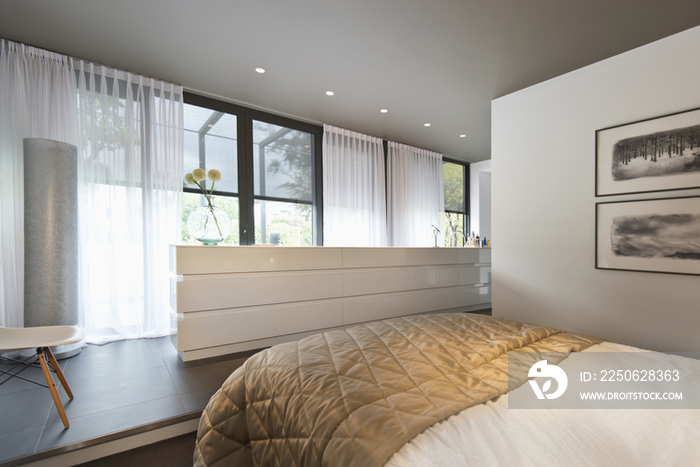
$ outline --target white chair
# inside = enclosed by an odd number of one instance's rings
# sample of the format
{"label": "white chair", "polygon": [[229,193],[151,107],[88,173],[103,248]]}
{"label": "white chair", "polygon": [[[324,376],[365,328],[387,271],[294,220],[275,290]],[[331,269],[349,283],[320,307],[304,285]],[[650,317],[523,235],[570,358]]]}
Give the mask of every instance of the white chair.
{"label": "white chair", "polygon": [[[0,354],[10,351],[26,349],[36,349],[36,357],[40,365],[49,390],[64,425],[68,429],[69,424],[53,378],[50,371],[55,372],[69,398],[73,400],[73,395],[57,362],[49,347],[71,344],[81,341],[84,336],[83,330],[75,326],[43,326],[39,327],[17,328],[0,327]],[[23,370],[37,362],[29,360],[21,361],[4,357],[0,357],[5,360],[11,360],[17,364],[9,371],[0,370],[0,375],[9,375],[1,384],[15,377],[43,386],[45,386],[17,375]],[[23,365],[27,365],[23,369],[13,373],[12,369]]]}

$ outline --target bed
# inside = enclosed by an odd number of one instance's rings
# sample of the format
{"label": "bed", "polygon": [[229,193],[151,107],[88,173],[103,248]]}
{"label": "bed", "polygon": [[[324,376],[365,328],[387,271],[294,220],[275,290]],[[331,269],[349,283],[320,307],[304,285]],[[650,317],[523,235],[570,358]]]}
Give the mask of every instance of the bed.
{"label": "bed", "polygon": [[[518,381],[508,378],[508,354],[547,355],[550,363],[575,367],[577,356],[587,352],[630,352],[639,350],[606,342],[596,338],[487,316],[462,313],[413,315],[317,334],[298,341],[273,346],[251,357],[228,378],[206,407],[200,420],[194,459],[195,466],[327,466],[390,467],[470,465],[696,465],[700,456],[700,410],[508,410],[508,398],[530,390],[524,378]],[[649,351],[655,358],[674,358]],[[697,362],[685,359],[690,371]]]}

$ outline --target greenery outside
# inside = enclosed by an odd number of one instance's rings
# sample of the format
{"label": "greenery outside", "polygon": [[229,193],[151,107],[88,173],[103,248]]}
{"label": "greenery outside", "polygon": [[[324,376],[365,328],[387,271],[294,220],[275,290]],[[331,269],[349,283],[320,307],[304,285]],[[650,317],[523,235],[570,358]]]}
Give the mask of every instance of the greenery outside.
{"label": "greenery outside", "polygon": [[445,227],[444,238],[446,247],[463,246],[464,242],[465,216],[464,196],[465,184],[465,166],[450,162],[444,161],[443,165],[445,204],[445,208],[444,223]]}

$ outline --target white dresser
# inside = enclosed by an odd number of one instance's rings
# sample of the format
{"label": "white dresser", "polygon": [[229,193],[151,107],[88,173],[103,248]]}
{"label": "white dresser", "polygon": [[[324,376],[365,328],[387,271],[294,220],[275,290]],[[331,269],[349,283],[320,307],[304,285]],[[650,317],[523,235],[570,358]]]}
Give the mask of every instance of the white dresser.
{"label": "white dresser", "polygon": [[418,313],[441,311],[472,311],[491,307],[491,250],[471,248],[366,248],[173,245],[170,254],[172,316],[178,329],[173,341],[183,360],[187,361],[266,347],[282,342],[299,339],[312,333],[368,321]]}

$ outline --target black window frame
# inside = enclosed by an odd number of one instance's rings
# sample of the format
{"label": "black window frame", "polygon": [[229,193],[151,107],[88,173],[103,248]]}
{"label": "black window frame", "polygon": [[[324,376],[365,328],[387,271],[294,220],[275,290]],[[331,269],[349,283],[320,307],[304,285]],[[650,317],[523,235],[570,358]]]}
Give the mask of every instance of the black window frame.
{"label": "black window frame", "polygon": [[[461,214],[464,216],[463,235],[469,238],[470,226],[471,228],[470,215],[470,207],[469,203],[470,199],[470,164],[466,162],[454,159],[443,157],[443,163],[450,163],[462,166],[463,170],[463,178],[464,182],[463,191],[463,211],[449,210],[445,206],[445,214]],[[467,239],[465,238],[463,242]]]}
{"label": "black window frame", "polygon": [[[184,103],[220,112],[236,115],[238,182],[238,192],[219,191],[215,189],[213,193],[220,196],[237,197],[239,205],[239,231],[240,245],[255,245],[255,227],[254,208],[256,200],[289,202],[311,205],[313,223],[312,246],[323,246],[323,187],[322,148],[323,126],[316,125],[269,113],[186,91],[183,94]],[[253,120],[311,133],[314,152],[312,163],[312,198],[311,202],[286,198],[254,195],[254,163]],[[183,187],[184,192],[199,194],[199,190],[195,188]],[[203,169],[203,161],[199,162]]]}

